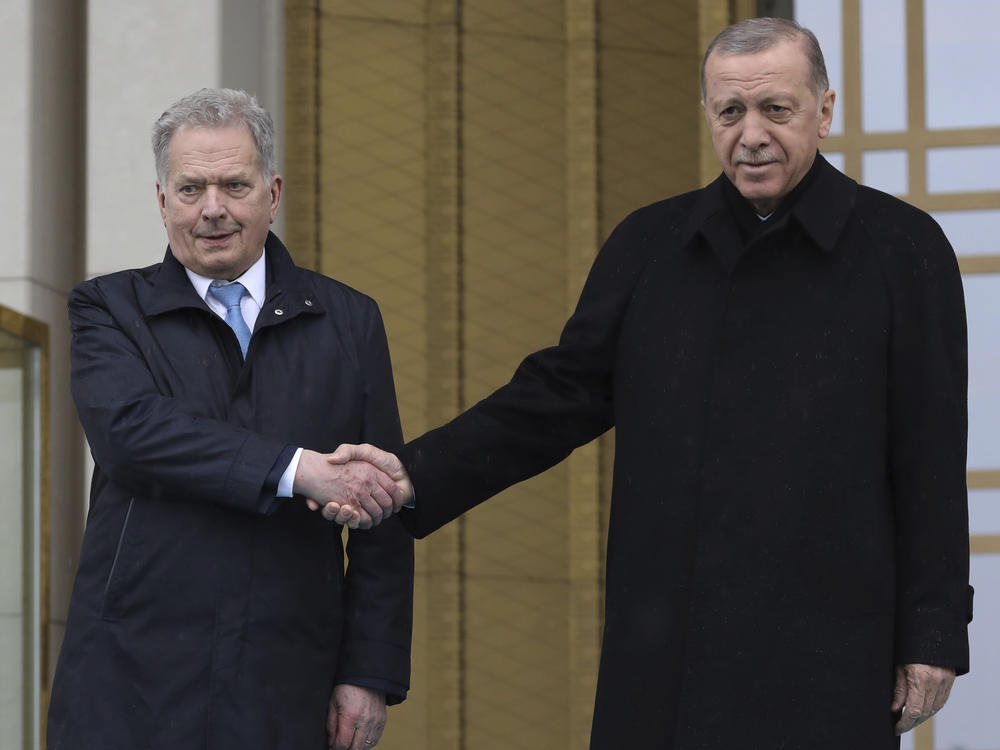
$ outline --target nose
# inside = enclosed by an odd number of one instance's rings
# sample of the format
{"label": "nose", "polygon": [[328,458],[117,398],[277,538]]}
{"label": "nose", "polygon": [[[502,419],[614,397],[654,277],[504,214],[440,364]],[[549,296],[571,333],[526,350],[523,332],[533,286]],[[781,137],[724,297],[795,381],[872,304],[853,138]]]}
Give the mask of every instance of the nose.
{"label": "nose", "polygon": [[751,110],[744,115],[740,140],[741,146],[748,150],[754,151],[766,147],[771,141],[767,119],[761,114]]}
{"label": "nose", "polygon": [[208,185],[205,190],[204,197],[202,204],[202,219],[208,221],[213,221],[225,217],[226,211],[224,197],[224,192],[220,190],[218,186],[212,185]]}

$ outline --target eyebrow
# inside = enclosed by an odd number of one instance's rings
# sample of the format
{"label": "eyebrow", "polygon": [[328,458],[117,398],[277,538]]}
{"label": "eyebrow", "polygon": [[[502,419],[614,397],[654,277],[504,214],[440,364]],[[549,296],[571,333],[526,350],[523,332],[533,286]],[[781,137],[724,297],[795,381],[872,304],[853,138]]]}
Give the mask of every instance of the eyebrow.
{"label": "eyebrow", "polygon": [[[240,171],[224,175],[213,181],[220,183],[239,182],[248,183],[252,181],[252,176],[250,172]],[[175,177],[175,183],[184,185],[189,184],[201,185],[206,183],[205,179],[201,177],[197,177],[182,172]]]}

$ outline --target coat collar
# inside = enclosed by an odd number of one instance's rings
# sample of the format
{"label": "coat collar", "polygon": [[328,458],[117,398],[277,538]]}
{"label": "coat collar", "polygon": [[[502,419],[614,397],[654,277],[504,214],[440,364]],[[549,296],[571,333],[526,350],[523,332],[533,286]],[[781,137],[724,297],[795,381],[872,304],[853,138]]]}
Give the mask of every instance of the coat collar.
{"label": "coat collar", "polygon": [[[777,220],[778,226],[794,220],[820,249],[832,253],[853,209],[858,185],[827,162],[821,155],[817,154],[813,181],[797,198],[794,204],[785,216]],[[689,246],[699,234],[715,250],[742,246],[742,238],[724,192],[727,188],[728,177],[721,175],[698,193],[697,201],[681,236],[683,246]]]}
{"label": "coat collar", "polygon": [[[266,300],[261,309],[255,329],[289,320],[301,314],[317,314],[325,312],[321,301],[315,293],[305,274],[295,265],[283,243],[270,231],[265,243],[267,269]],[[188,307],[211,312],[204,301],[199,297],[186,273],[183,265],[177,260],[168,246],[162,263],[154,267],[137,291],[139,304],[148,317]]]}

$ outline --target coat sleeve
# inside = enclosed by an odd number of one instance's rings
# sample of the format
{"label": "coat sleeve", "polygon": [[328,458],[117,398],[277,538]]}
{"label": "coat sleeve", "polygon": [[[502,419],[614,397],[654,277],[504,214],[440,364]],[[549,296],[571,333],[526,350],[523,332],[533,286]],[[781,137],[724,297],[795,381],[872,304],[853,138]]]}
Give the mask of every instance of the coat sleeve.
{"label": "coat sleeve", "polygon": [[416,509],[403,511],[400,518],[416,536],[423,537],[493,495],[558,463],[577,447],[597,437],[613,425],[613,374],[618,335],[636,284],[651,248],[653,233],[642,230],[643,223],[635,214],[618,226],[598,253],[574,313],[563,329],[558,345],[532,354],[519,365],[510,382],[450,422],[407,444],[400,455],[409,472],[416,492]]}
{"label": "coat sleeve", "polygon": [[[402,688],[402,695],[388,691],[390,704],[402,700],[409,685],[410,653],[412,622],[414,558],[412,536],[402,527],[397,514],[372,530],[350,530],[347,547],[348,562],[345,583],[345,608],[344,631],[338,665],[337,683],[370,684],[372,679]],[[403,443],[385,329],[377,307],[372,303],[373,311],[365,340],[364,365],[366,376],[364,415],[361,440],[396,453]]]}
{"label": "coat sleeve", "polygon": [[940,228],[923,213],[918,220],[905,222],[905,233],[889,263],[888,279],[892,300],[889,364],[889,465],[896,526],[897,601],[896,606],[896,664],[919,663],[955,668],[959,675],[969,670],[967,624],[971,617],[971,590],[968,586],[969,552],[966,471],[967,418],[967,333],[961,278],[954,252]]}
{"label": "coat sleeve", "polygon": [[186,498],[221,504],[251,512],[261,512],[261,496],[268,473],[285,447],[284,443],[203,415],[203,409],[167,394],[148,366],[142,352],[142,335],[128,330],[145,328],[140,315],[116,293],[108,295],[101,278],[80,284],[70,295],[68,306],[71,334],[71,387],[74,401],[97,465],[113,481],[143,497],[162,497],[181,493]]}

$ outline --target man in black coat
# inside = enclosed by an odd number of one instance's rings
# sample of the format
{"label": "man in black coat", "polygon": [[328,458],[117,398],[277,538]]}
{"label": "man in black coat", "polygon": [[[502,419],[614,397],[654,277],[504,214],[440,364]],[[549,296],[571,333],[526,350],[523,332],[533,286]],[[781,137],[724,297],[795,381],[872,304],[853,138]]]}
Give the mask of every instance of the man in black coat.
{"label": "man in black coat", "polygon": [[529,356],[506,385],[448,424],[404,446],[401,464],[372,447],[343,447],[331,460],[366,458],[416,489],[415,506],[400,517],[417,536],[427,534],[502,489],[548,467],[615,425],[616,451],[607,563],[605,626],[591,748],[891,750],[898,737],[942,708],[955,676],[968,670],[968,528],[965,479],[967,354],[962,286],[954,254],[940,229],[924,212],[843,176],[816,153],[829,131],[834,103],[819,46],[811,33],[786,20],[755,19],[727,28],[711,43],[703,67],[703,107],[723,174],[708,187],[637,210],[616,228],[601,251],[558,345]]}
{"label": "man in black coat", "polygon": [[[402,439],[383,324],[375,301],[331,279],[295,266],[283,245],[269,230],[280,204],[282,181],[275,169],[273,121],[252,97],[241,91],[204,89],[173,104],[154,125],[158,203],[170,242],[163,263],[88,280],[73,291],[69,301],[73,395],[95,459],[87,527],[51,698],[47,735],[49,749],[321,750],[328,747],[368,750],[379,741],[388,703],[403,701],[408,687],[412,605],[413,541],[392,514],[396,483],[366,463],[333,465],[322,455],[344,442],[366,441],[397,450]],[[365,509],[365,521],[347,507],[335,520],[350,525],[347,572],[341,526],[327,523],[304,499],[348,496]]]}

